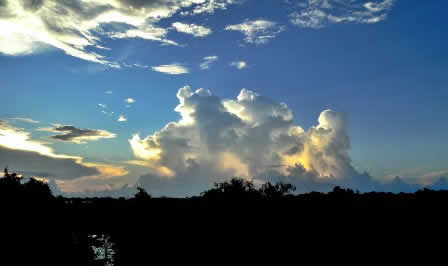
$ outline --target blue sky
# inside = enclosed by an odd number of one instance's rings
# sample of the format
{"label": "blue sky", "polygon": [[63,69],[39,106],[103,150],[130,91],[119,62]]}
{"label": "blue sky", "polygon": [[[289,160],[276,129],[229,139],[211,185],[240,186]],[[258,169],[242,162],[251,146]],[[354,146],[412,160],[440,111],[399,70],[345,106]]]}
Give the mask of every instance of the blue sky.
{"label": "blue sky", "polygon": [[[398,175],[409,183],[429,184],[447,173],[447,136],[448,62],[446,25],[443,11],[448,4],[443,1],[392,0],[362,1],[335,0],[297,1],[248,0],[244,1],[190,1],[183,7],[176,1],[111,1],[108,6],[104,1],[76,0],[70,5],[65,1],[38,1],[31,7],[24,1],[0,1],[0,26],[9,29],[0,34],[1,92],[5,95],[0,115],[5,130],[12,134],[26,133],[29,141],[53,149],[51,154],[30,147],[23,150],[56,159],[55,153],[82,158],[81,167],[97,168],[97,175],[78,174],[75,178],[59,178],[49,171],[41,178],[54,179],[65,191],[100,190],[105,187],[117,188],[125,184],[144,183],[140,176],[163,179],[188,179],[189,174],[168,156],[171,142],[161,138],[155,147],[147,144],[170,122],[178,122],[183,113],[174,111],[180,100],[176,95],[179,89],[189,85],[194,96],[185,98],[206,97],[193,91],[200,88],[208,89],[224,103],[237,97],[243,87],[276,104],[258,108],[256,117],[281,107],[278,103],[285,103],[293,116],[284,131],[299,125],[305,132],[306,138],[312,139],[312,130],[320,127],[318,119],[324,110],[331,109],[343,118],[345,127],[337,136],[348,135],[350,145],[341,150],[329,151],[340,139],[335,139],[310,154],[325,153],[325,162],[304,153],[296,158],[310,157],[308,172],[317,171],[317,179],[333,175],[336,183],[349,172],[328,172],[322,164],[338,164],[342,161],[351,160],[348,164],[331,166],[338,170],[354,167],[356,173],[369,172],[373,179],[385,182]],[[231,153],[233,157],[227,161],[250,168],[248,175],[254,176],[273,169],[256,168],[251,156],[242,158],[232,149],[213,151],[210,161],[198,163],[206,174],[220,175],[241,173],[238,169],[219,171],[208,166],[225,164],[221,155]],[[33,172],[17,160],[6,161],[15,171]],[[58,128],[69,125],[81,131],[71,131],[73,138],[53,138],[63,133],[71,133]],[[9,139],[0,137],[0,148],[20,150],[22,146],[4,143]],[[141,156],[142,151],[151,151],[155,149],[162,153],[158,159]],[[198,125],[204,122],[195,101],[191,106],[198,115],[192,116]],[[182,159],[186,165],[191,154],[196,161],[201,155],[187,151]],[[205,57],[210,57],[209,69],[200,69]],[[185,181],[172,185],[187,190],[189,182]],[[129,143],[135,134],[140,134],[140,142]],[[12,118],[29,118],[41,123],[32,123]],[[249,128],[259,126],[261,121],[251,121]],[[194,183],[208,184],[212,181],[205,178]],[[159,183],[153,180],[148,184],[156,190]],[[117,122],[119,115],[125,116],[127,121]],[[221,117],[209,118],[219,125]],[[307,146],[308,142],[299,137],[297,141]],[[108,166],[114,174],[103,174]],[[125,103],[126,98],[133,98],[135,103]],[[165,72],[155,71],[161,66],[165,66]],[[343,154],[343,158],[333,158],[334,154]]]}

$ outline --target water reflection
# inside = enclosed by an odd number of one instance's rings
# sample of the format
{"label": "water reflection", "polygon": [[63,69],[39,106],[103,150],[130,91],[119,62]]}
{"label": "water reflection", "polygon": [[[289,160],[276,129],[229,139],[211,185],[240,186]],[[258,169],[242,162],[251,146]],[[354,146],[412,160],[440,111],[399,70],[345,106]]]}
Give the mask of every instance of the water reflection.
{"label": "water reflection", "polygon": [[94,256],[94,265],[114,266],[116,250],[115,249],[115,243],[112,242],[110,235],[102,233],[97,234],[89,234],[88,237],[89,241],[89,245],[93,252]]}

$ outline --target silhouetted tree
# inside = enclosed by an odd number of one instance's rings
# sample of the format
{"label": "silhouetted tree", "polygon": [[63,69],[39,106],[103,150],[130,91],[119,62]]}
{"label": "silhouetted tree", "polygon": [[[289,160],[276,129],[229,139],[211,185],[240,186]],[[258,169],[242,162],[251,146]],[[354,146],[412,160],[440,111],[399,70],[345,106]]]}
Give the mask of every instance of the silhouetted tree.
{"label": "silhouetted tree", "polygon": [[242,199],[259,198],[260,194],[258,190],[256,190],[254,185],[252,181],[250,181],[240,178],[233,178],[229,181],[227,181],[220,183],[215,183],[213,188],[207,191],[201,193],[201,197],[212,199],[226,199],[224,198],[233,199]]}
{"label": "silhouetted tree", "polygon": [[295,191],[296,187],[290,184],[278,183],[274,185],[269,182],[268,182],[264,184],[263,184],[260,190],[261,195],[269,199],[277,199],[282,197]]}
{"label": "silhouetted tree", "polygon": [[135,194],[134,198],[138,201],[145,201],[151,199],[151,196],[147,193],[145,189],[141,187],[137,187],[138,192]]}

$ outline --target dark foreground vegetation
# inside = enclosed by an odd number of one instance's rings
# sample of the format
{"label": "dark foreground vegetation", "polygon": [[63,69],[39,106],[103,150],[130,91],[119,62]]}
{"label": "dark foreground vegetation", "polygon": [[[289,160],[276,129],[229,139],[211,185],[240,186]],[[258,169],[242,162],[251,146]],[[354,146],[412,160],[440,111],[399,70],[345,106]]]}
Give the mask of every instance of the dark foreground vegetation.
{"label": "dark foreground vegetation", "polygon": [[[354,237],[359,244],[360,239],[369,240],[387,233],[394,238],[407,239],[410,235],[414,238],[422,227],[428,232],[442,235],[444,231],[434,231],[441,225],[446,226],[445,214],[448,202],[448,191],[422,190],[412,194],[398,194],[373,192],[361,194],[350,189],[335,187],[332,192],[326,194],[315,192],[299,195],[294,195],[295,187],[289,184],[265,184],[258,188],[251,182],[236,178],[219,184],[197,197],[180,199],[168,198],[153,198],[141,187],[133,198],[74,198],[54,197],[47,184],[32,178],[26,180],[5,170],[4,177],[0,179],[1,240],[8,248],[2,250],[1,260],[13,259],[14,263],[8,265],[149,265],[160,259],[166,264],[172,262],[201,261],[207,256],[214,255],[223,259],[237,254],[249,256],[253,254],[266,255],[281,249],[282,254],[297,254],[299,246],[324,248],[329,243],[324,239],[333,238],[329,248],[337,248],[340,240]],[[292,261],[297,257],[283,257]],[[383,240],[383,245],[392,244]]]}

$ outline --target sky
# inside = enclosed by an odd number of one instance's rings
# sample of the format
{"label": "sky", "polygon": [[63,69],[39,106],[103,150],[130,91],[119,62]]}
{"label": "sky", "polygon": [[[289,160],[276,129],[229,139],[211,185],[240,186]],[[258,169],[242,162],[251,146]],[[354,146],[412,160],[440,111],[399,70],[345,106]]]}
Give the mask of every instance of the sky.
{"label": "sky", "polygon": [[34,176],[50,183],[54,191],[68,195],[119,195],[133,192],[136,186],[142,186],[154,195],[178,196],[195,195],[221,181],[234,176],[252,179],[257,185],[267,181],[294,183],[300,192],[325,191],[338,184],[360,190],[408,191],[423,187],[445,185],[448,174],[447,114],[448,84],[448,42],[444,12],[448,6],[444,1],[392,0],[47,0],[0,0],[0,90],[3,99],[0,111],[0,166],[27,176]]}

